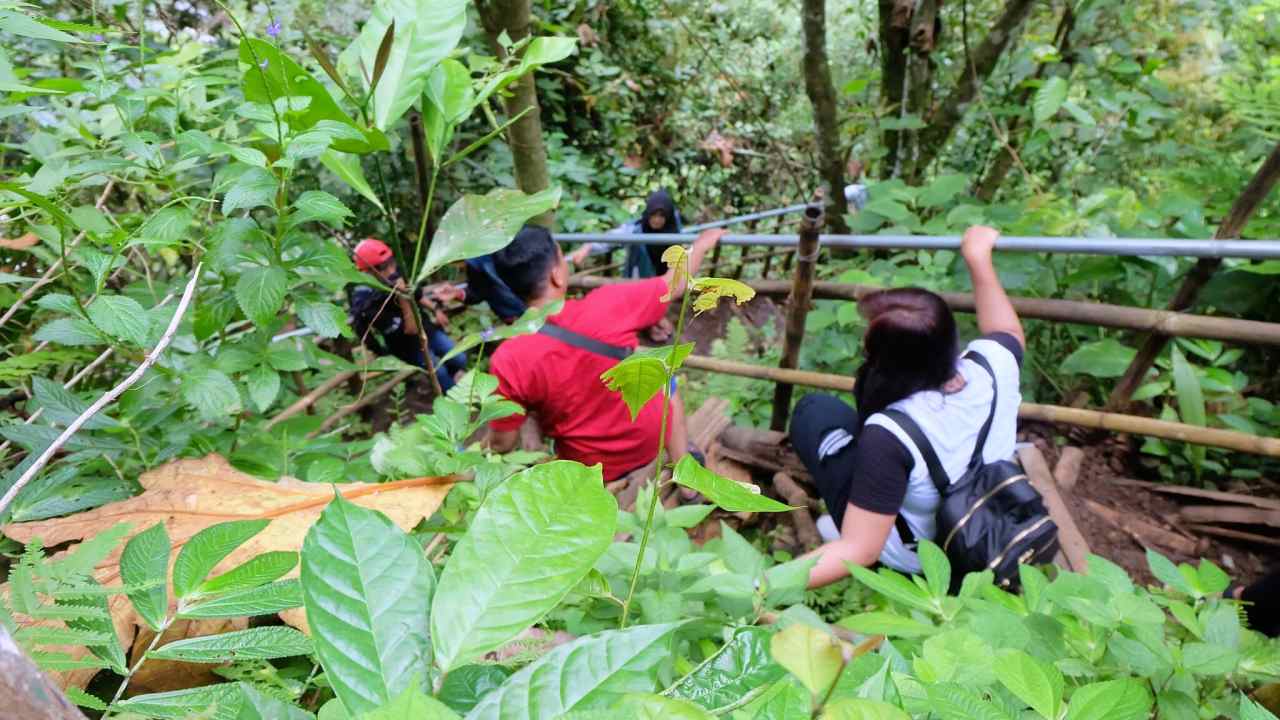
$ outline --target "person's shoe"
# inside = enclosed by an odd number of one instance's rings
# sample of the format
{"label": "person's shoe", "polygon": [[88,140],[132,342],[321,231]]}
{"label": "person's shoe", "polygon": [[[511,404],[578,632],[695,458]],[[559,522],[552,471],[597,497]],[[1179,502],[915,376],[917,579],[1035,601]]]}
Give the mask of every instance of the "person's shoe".
{"label": "person's shoe", "polygon": [[828,514],[822,514],[816,521],[816,527],[821,537],[824,542],[831,542],[839,539],[840,535],[839,529],[835,525],[833,517]]}

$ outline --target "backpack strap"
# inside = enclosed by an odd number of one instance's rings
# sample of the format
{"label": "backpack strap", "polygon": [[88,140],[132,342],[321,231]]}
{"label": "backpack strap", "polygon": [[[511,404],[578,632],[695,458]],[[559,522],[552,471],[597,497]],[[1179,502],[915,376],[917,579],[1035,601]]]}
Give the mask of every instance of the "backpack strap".
{"label": "backpack strap", "polygon": [[595,354],[621,361],[632,354],[632,349],[609,344],[554,324],[547,322],[538,330],[538,334],[553,338],[573,347]]}
{"label": "backpack strap", "polygon": [[963,357],[971,360],[980,366],[990,375],[992,382],[993,396],[989,413],[979,433],[973,456],[970,460],[970,468],[982,464],[982,454],[993,422],[998,400],[998,386],[995,374],[987,359],[982,355],[974,351],[968,351]]}

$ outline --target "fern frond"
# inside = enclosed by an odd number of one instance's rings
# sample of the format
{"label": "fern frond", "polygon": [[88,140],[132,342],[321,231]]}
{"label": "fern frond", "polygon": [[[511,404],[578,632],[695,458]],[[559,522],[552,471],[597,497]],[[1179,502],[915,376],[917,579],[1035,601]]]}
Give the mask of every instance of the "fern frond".
{"label": "fern frond", "polygon": [[107,669],[110,665],[97,657],[87,656],[80,658],[75,658],[68,653],[60,652],[35,650],[29,652],[29,656],[42,670],[57,672],[85,669]]}
{"label": "fern frond", "polygon": [[111,642],[112,636],[104,632],[60,627],[34,625],[20,628],[15,634],[15,639],[20,643],[27,646],[42,645],[80,645],[84,646],[103,645]]}
{"label": "fern frond", "polygon": [[127,523],[120,523],[103,532],[82,542],[64,557],[45,565],[45,575],[49,578],[65,582],[71,582],[80,577],[90,575],[96,567],[100,563],[110,554],[129,531],[131,526]]}

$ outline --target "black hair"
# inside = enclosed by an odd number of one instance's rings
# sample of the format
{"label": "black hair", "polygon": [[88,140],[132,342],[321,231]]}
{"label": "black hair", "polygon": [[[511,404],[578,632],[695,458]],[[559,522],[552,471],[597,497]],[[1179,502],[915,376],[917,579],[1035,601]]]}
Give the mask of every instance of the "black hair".
{"label": "black hair", "polygon": [[495,268],[499,277],[518,297],[527,302],[537,297],[544,291],[550,274],[558,258],[558,248],[548,229],[535,225],[525,225],[515,236],[512,242],[493,256]]}
{"label": "black hair", "polygon": [[858,371],[855,389],[859,418],[863,421],[897,401],[923,390],[938,390],[955,375],[958,350],[957,329],[953,314],[943,299],[935,293],[918,288],[902,288],[879,291],[865,296],[859,303],[860,313],[870,322],[863,343],[866,358]]}

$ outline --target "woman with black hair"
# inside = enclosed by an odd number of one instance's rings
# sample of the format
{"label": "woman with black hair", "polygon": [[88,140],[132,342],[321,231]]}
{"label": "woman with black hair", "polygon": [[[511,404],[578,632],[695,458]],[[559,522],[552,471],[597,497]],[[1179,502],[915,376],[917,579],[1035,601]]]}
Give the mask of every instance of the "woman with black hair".
{"label": "woman with black hair", "polygon": [[[921,572],[914,541],[921,538],[935,540],[940,496],[920,452],[906,432],[884,410],[902,411],[921,428],[952,483],[964,474],[975,452],[981,428],[991,412],[993,420],[981,454],[986,463],[1013,456],[1020,394],[1019,373],[1025,343],[1021,323],[997,277],[991,258],[998,231],[981,226],[968,228],[960,247],[972,280],[980,338],[959,349],[955,319],[942,297],[920,288],[889,289],[871,294],[859,301],[859,310],[869,324],[863,342],[865,359],[858,372],[855,392],[857,411],[832,395],[807,395],[796,406],[790,430],[792,444],[816,482],[835,526],[827,526],[828,542],[808,555],[818,561],[810,573],[810,587],[828,584],[848,575],[846,563],[868,566],[878,562],[907,573]],[[992,397],[999,399],[992,414]]]}

